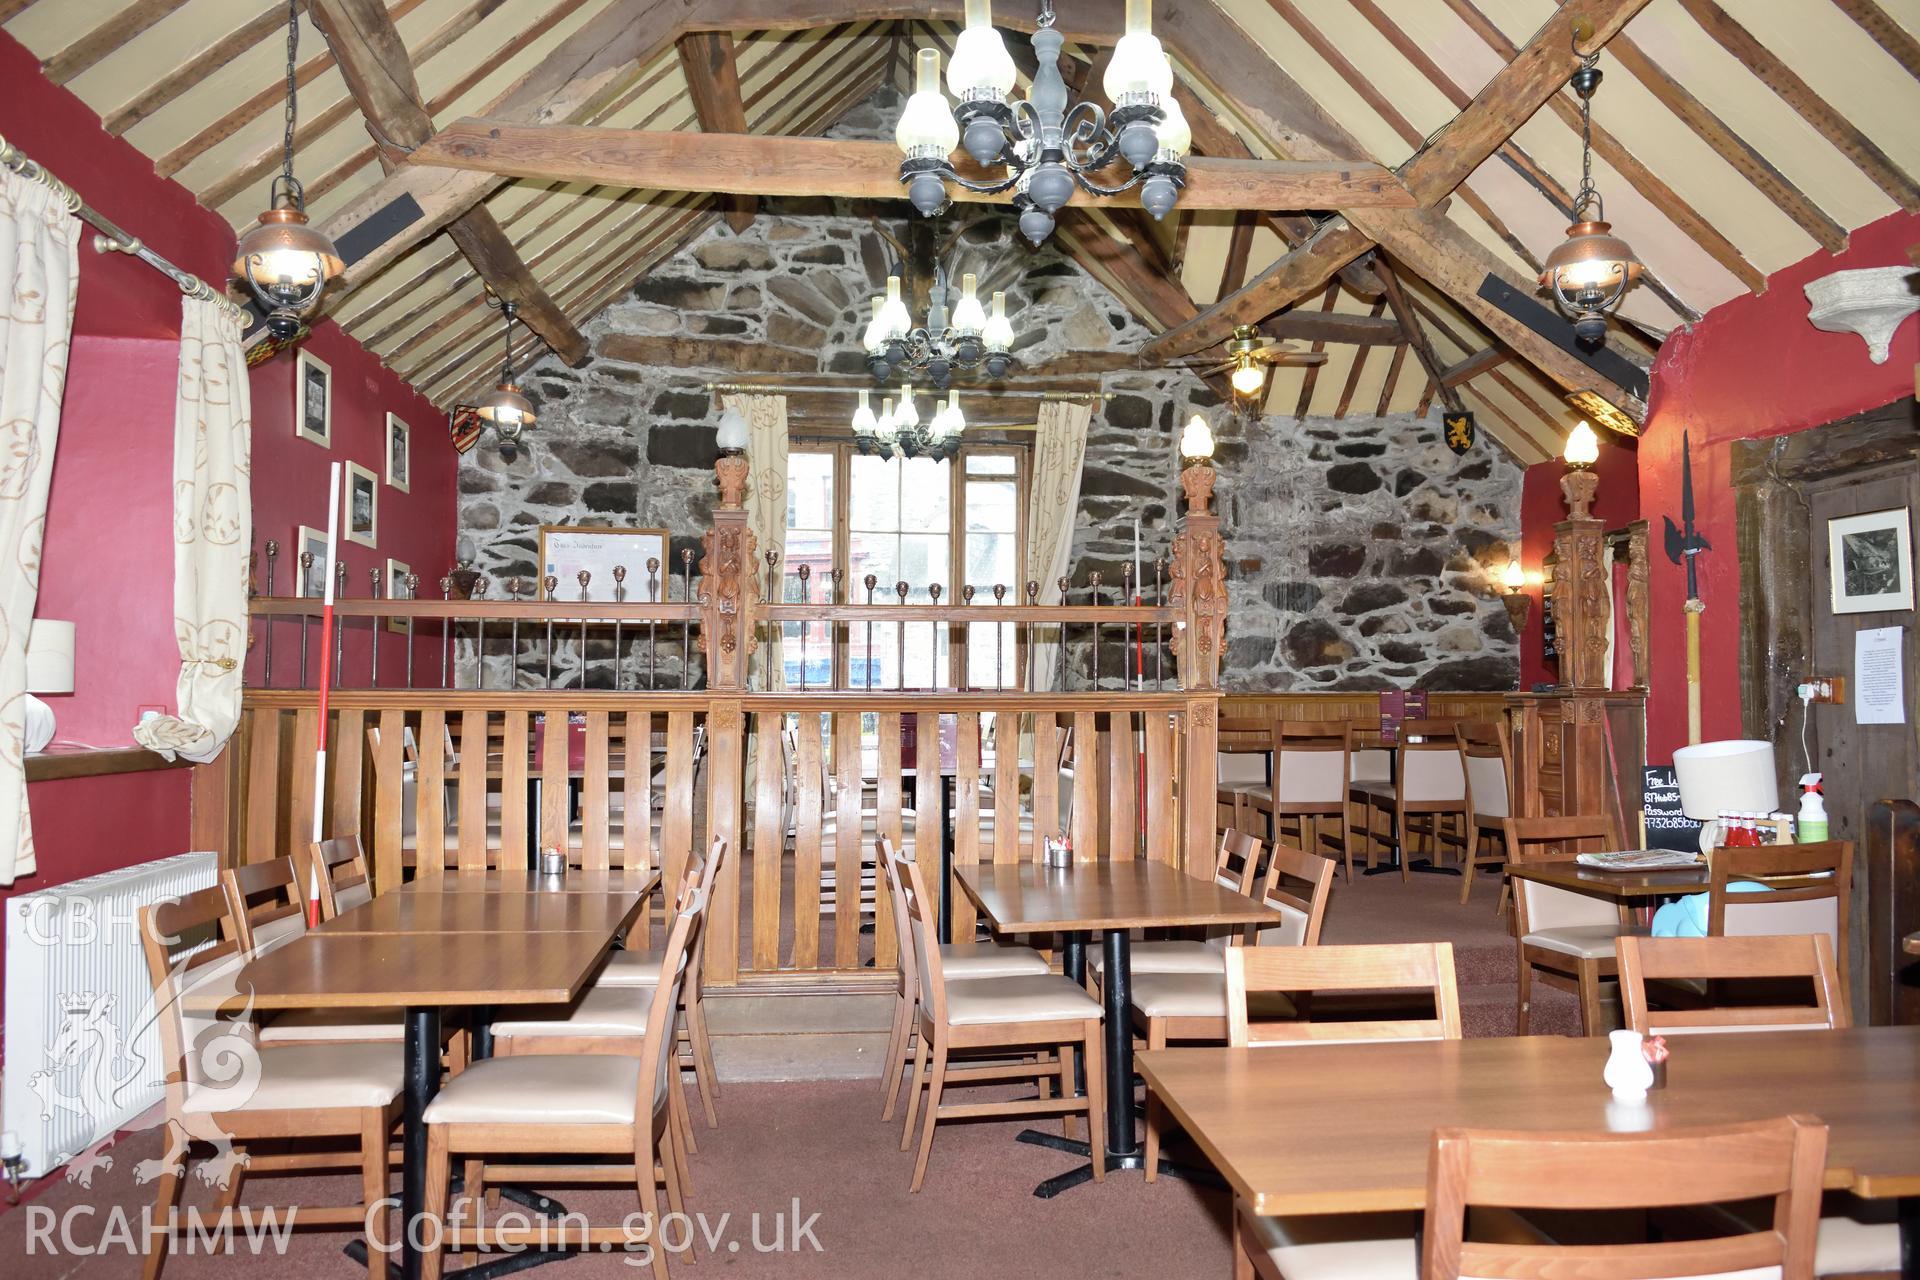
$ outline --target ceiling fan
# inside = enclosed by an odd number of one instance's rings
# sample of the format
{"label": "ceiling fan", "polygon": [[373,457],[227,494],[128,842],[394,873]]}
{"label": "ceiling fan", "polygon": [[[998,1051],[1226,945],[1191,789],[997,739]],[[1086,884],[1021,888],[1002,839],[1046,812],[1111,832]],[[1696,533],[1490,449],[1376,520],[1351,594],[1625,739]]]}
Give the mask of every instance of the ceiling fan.
{"label": "ceiling fan", "polygon": [[1304,350],[1282,341],[1265,339],[1254,325],[1237,326],[1232,338],[1225,343],[1227,355],[1225,361],[1212,357],[1191,357],[1173,362],[1176,366],[1189,368],[1202,377],[1231,370],[1230,383],[1237,394],[1248,396],[1257,395],[1265,384],[1268,367],[1305,367],[1323,365],[1327,360],[1327,353]]}

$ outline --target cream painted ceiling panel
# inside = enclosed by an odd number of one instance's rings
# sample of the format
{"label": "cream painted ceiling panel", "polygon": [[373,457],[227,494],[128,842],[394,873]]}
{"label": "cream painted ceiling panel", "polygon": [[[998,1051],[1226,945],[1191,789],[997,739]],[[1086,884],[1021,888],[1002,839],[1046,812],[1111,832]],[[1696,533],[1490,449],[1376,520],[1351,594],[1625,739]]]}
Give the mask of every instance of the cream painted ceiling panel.
{"label": "cream painted ceiling panel", "polygon": [[1729,11],[1752,33],[1843,117],[1875,143],[1909,176],[1920,172],[1920,83],[1913,78],[1857,24],[1849,20],[1821,23],[1816,36],[1808,30],[1807,15],[1793,3],[1734,4]]}

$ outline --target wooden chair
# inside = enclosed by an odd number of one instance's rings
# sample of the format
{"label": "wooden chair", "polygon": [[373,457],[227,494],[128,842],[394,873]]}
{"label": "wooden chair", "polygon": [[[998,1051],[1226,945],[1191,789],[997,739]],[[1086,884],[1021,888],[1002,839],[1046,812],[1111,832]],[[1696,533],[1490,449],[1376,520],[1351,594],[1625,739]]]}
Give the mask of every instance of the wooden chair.
{"label": "wooden chair", "polygon": [[[1224,971],[1223,951],[1234,931],[1223,928],[1204,939],[1168,939],[1137,941],[1131,945],[1130,972],[1135,978],[1148,973],[1221,975]],[[1240,830],[1223,830],[1215,866],[1215,880],[1220,886],[1251,897],[1262,863],[1262,842]],[[1104,972],[1104,955],[1087,956],[1089,978],[1096,988]]]}
{"label": "wooden chair", "polygon": [[[1838,981],[1833,945],[1825,933],[1808,934],[1742,937],[1672,938],[1626,937],[1619,942],[1619,978],[1627,1026],[1646,1035],[1697,1032],[1846,1028],[1851,1018]],[[1813,1003],[1794,1005],[1729,1005],[1661,1011],[1650,1007],[1648,981],[1691,980],[1701,982],[1711,992],[1713,980],[1792,979],[1808,979]]]}
{"label": "wooden chair", "polygon": [[[1348,723],[1344,728],[1348,766],[1348,821],[1346,832],[1348,840],[1363,838],[1367,867],[1371,869],[1385,840],[1376,826],[1376,816],[1391,817],[1393,796],[1393,752],[1379,743],[1380,731],[1378,723]],[[1357,831],[1351,815],[1357,806],[1360,816]]]}
{"label": "wooden chair", "polygon": [[[1433,1141],[1419,1274],[1427,1280],[1454,1280],[1474,1276],[1578,1276],[1585,1280],[1611,1280],[1777,1274],[1785,1280],[1804,1280],[1813,1273],[1814,1241],[1828,1137],[1827,1126],[1809,1116],[1789,1116],[1708,1127],[1663,1129],[1649,1133],[1563,1133],[1436,1130]],[[1469,1208],[1609,1211],[1721,1204],[1760,1199],[1772,1200],[1770,1221],[1762,1227],[1699,1239],[1619,1244],[1577,1244],[1481,1242],[1464,1239]]]}
{"label": "wooden chair", "polygon": [[[624,1248],[633,1243],[631,1224],[597,1227],[574,1219],[513,1228],[494,1222],[475,1227],[446,1222],[451,1160],[458,1153],[533,1157],[539,1173],[558,1181],[631,1182],[648,1224],[660,1223],[659,1189],[664,1186],[671,1211],[683,1213],[670,1107],[676,1092],[672,1020],[685,980],[696,933],[704,923],[707,898],[691,883],[666,940],[661,971],[636,1054],[612,1058],[561,1052],[495,1057],[479,1063],[445,1086],[428,1107],[427,1212],[445,1227],[421,1269],[425,1280],[440,1280],[446,1249],[466,1246]],[[666,1251],[649,1225],[650,1262],[655,1277],[667,1276]],[[480,1164],[481,1179],[516,1180],[515,1166],[498,1161]],[[597,1162],[556,1169],[555,1156],[597,1156]],[[478,1198],[481,1183],[468,1181],[464,1193]],[[466,1162],[470,1179],[477,1162]]]}
{"label": "wooden chair", "polygon": [[305,934],[307,927],[304,896],[291,856],[225,868],[219,877],[228,907],[228,926],[243,952],[267,952]]}
{"label": "wooden chair", "polygon": [[358,833],[329,839],[308,845],[307,868],[300,872],[300,884],[306,885],[312,872],[317,871],[322,920],[329,920],[369,901],[374,897],[369,865]]}
{"label": "wooden chair", "polygon": [[[1469,822],[1470,816],[1464,763],[1453,721],[1410,720],[1402,724],[1394,793],[1394,829],[1401,846],[1401,877],[1409,880],[1417,827],[1423,824],[1429,836],[1434,862],[1440,861],[1442,843],[1458,844],[1464,855],[1470,842]],[[1458,834],[1444,830],[1442,819],[1457,819]]]}
{"label": "wooden chair", "polygon": [[[1451,942],[1229,948],[1227,959],[1228,1043],[1234,1048],[1389,1039],[1459,1039],[1462,1033]],[[1293,1020],[1251,1024],[1248,998],[1254,994],[1349,993],[1385,990],[1426,990],[1432,994],[1434,1017],[1342,1021]]]}
{"label": "wooden chair", "polygon": [[[910,1138],[925,1085],[925,1110],[910,1191],[918,1192],[923,1182],[936,1126],[939,1119],[1030,1114],[1083,1116],[1088,1127],[1094,1180],[1104,1182],[1105,1154],[1101,1125],[1105,1107],[1101,1044],[1102,1008],[1081,986],[1052,973],[947,982],[930,900],[917,864],[895,853],[888,863],[902,885],[919,983],[918,1034],[905,1130]],[[949,1079],[966,1084],[985,1076],[948,1068],[951,1054],[970,1050],[992,1050],[1003,1057],[1022,1051],[1034,1061],[1006,1068],[998,1078],[1055,1076],[1061,1096],[959,1104],[942,1101]],[[1075,1043],[1084,1055],[1087,1097],[1073,1098],[1070,1065]],[[1050,1066],[1043,1055],[1059,1054]]]}
{"label": "wooden chair", "polygon": [[[1620,943],[1620,984],[1629,1027],[1648,1035],[1844,1029],[1850,1025],[1850,1013],[1838,974],[1833,944],[1825,932],[1797,935],[1689,938],[1626,938]],[[1813,1274],[1819,1276],[1898,1276],[1900,1263],[1898,1227],[1881,1203],[1832,1196],[1820,1221]],[[1768,980],[1804,978],[1811,989],[1812,1004],[1689,1008],[1669,1011],[1651,1009],[1647,983],[1654,981],[1698,983],[1710,992],[1712,980]]]}
{"label": "wooden chair", "polygon": [[[1266,795],[1250,794],[1246,806],[1252,813],[1265,815],[1269,841],[1278,842],[1289,819],[1297,826],[1297,847],[1316,854],[1324,844],[1335,845],[1344,853],[1346,880],[1352,879],[1352,842],[1347,797],[1349,766],[1346,726],[1338,723],[1280,722],[1273,728],[1273,787]],[[1337,819],[1339,835],[1319,829],[1321,818]]]}
{"label": "wooden chair", "polygon": [[[1511,797],[1512,761],[1509,735],[1505,724],[1470,723],[1459,726],[1459,741],[1467,787],[1468,817],[1460,904],[1467,904],[1476,872],[1482,864],[1498,867],[1511,858],[1505,839],[1505,820],[1514,815]],[[1496,911],[1504,910],[1508,889],[1503,877]],[[1482,852],[1490,837],[1499,845],[1491,855]]]}
{"label": "wooden chair", "polygon": [[[1171,1040],[1224,1042],[1228,1035],[1228,1004],[1225,971],[1226,951],[1248,942],[1255,946],[1318,946],[1336,866],[1331,860],[1282,844],[1276,844],[1261,890],[1261,902],[1282,915],[1284,923],[1245,931],[1253,937],[1235,936],[1218,951],[1220,969],[1206,972],[1160,971],[1133,974],[1130,1012],[1134,1027],[1144,1031],[1148,1049],[1164,1049]],[[1165,1119],[1159,1099],[1147,1090],[1146,1178],[1155,1181]]]}
{"label": "wooden chair", "polygon": [[[388,1141],[401,1110],[401,1054],[390,1044],[349,1043],[272,1046],[259,1044],[252,1025],[187,1008],[187,996],[246,1000],[237,978],[249,955],[232,936],[219,936],[229,909],[223,888],[210,888],[139,910],[138,920],[145,959],[154,990],[165,1070],[166,1146],[158,1160],[152,1230],[147,1233],[142,1280],[157,1280],[165,1263],[192,1141],[214,1141],[214,1164],[202,1173],[224,1189],[218,1207],[254,1218],[251,1209],[236,1209],[246,1178],[275,1173],[310,1173],[317,1167],[356,1167],[361,1177],[360,1202],[343,1207],[302,1205],[279,1216],[305,1226],[319,1225],[372,1230],[377,1205],[388,1197]],[[351,1145],[334,1165],[321,1153],[251,1153],[250,1143],[295,1139],[340,1139]],[[234,1061],[249,1063],[236,1080],[227,1070]],[[379,1267],[384,1255],[370,1239],[369,1255]]]}
{"label": "wooden chair", "polygon": [[[921,995],[914,952],[915,938],[908,922],[904,885],[891,869],[896,855],[890,841],[878,836],[873,844],[897,923],[895,1011],[880,1077],[886,1095],[881,1119],[892,1120],[904,1071],[911,1066],[918,1039],[918,1017]],[[939,944],[944,972],[949,979],[966,980],[1049,973],[1048,961],[1032,948],[993,942]],[[950,1070],[949,1081],[958,1077]]]}
{"label": "wooden chair", "polygon": [[[1241,947],[1230,950],[1227,969],[1228,1039],[1232,1047],[1295,1046],[1298,1052],[1312,1053],[1311,1044],[1382,1039],[1459,1039],[1462,1033],[1450,942],[1363,946]],[[1236,1280],[1248,1280],[1256,1274],[1275,1280],[1363,1280],[1414,1276],[1412,1238],[1419,1220],[1412,1214],[1341,1214],[1287,1217],[1255,1217],[1237,1197],[1234,1214],[1233,1273]],[[1290,1021],[1252,1025],[1248,999],[1259,993],[1360,992],[1410,988],[1430,990],[1434,1006],[1433,1018],[1339,1022]]]}
{"label": "wooden chair", "polygon": [[[1604,899],[1521,879],[1516,885],[1514,928],[1518,977],[1516,1034],[1529,1035],[1531,992],[1536,969],[1549,983],[1575,992],[1579,1000],[1584,1035],[1597,1035],[1606,1029],[1601,1000],[1600,982],[1616,977],[1616,938],[1646,931],[1628,923],[1623,908]],[[1550,818],[1506,818],[1503,823],[1507,847],[1515,862],[1541,861],[1580,850],[1604,850],[1612,841],[1610,824],[1603,815]]]}
{"label": "wooden chair", "polygon": [[[1727,937],[1821,932],[1830,939],[1836,961],[1841,1005],[1848,1004],[1849,976],[1848,918],[1851,912],[1852,843],[1847,841],[1715,849],[1709,860],[1708,934]],[[1740,883],[1757,884],[1769,890],[1764,893],[1732,892],[1729,886]]]}
{"label": "wooden chair", "polygon": [[[1251,805],[1254,800],[1270,801],[1275,745],[1275,721],[1260,717],[1221,717],[1216,732],[1216,825],[1244,831],[1251,827]],[[1270,840],[1274,833],[1269,829],[1262,838]]]}

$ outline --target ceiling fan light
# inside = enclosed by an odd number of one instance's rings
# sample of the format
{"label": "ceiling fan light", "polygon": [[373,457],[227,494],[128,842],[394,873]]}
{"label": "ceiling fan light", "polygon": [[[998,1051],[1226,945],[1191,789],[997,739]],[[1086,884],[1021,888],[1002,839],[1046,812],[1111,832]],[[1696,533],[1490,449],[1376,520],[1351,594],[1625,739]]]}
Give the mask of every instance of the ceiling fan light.
{"label": "ceiling fan light", "polygon": [[1265,373],[1260,365],[1249,357],[1242,357],[1237,363],[1230,380],[1233,389],[1240,394],[1250,396],[1259,392],[1265,383]]}

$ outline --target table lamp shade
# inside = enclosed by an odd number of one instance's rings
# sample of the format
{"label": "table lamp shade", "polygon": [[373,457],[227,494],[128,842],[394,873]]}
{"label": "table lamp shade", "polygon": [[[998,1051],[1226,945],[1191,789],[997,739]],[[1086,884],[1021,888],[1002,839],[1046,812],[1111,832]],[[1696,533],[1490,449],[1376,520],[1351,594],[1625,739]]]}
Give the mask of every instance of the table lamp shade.
{"label": "table lamp shade", "polygon": [[1697,744],[1675,750],[1674,763],[1683,812],[1690,818],[1709,821],[1724,811],[1770,814],[1779,806],[1772,744],[1757,740],[1727,740]]}
{"label": "table lamp shade", "polygon": [[27,649],[27,692],[38,694],[71,694],[74,690],[74,668],[75,624],[71,621],[37,618],[32,622]]}

